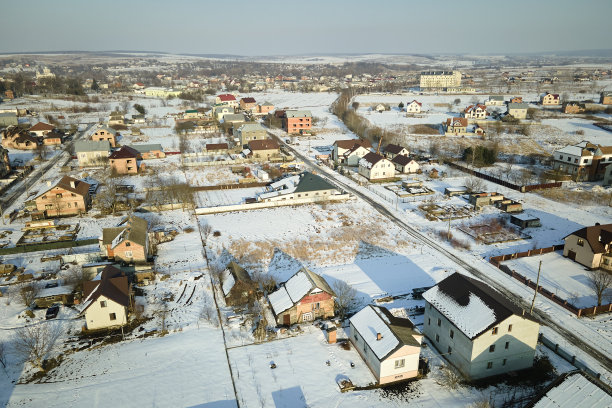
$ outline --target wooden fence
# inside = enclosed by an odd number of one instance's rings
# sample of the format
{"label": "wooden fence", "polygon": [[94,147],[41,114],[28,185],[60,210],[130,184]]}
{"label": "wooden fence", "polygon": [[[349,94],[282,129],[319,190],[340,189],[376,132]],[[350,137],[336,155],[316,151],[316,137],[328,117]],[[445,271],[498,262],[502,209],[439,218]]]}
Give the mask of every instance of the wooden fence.
{"label": "wooden fence", "polygon": [[[564,245],[556,245],[551,247],[535,249],[527,251],[491,257],[489,262],[508,275],[519,281],[525,285],[535,290],[536,288],[536,282],[516,272],[506,265],[502,265],[501,262],[519,258],[540,255],[564,249]],[[589,315],[595,315],[601,313],[612,312],[612,304],[608,304],[599,306],[595,306],[587,308],[578,308],[566,300],[556,295],[540,285],[537,287],[538,293],[575,314],[579,317]]]}
{"label": "wooden fence", "polygon": [[528,192],[536,190],[553,188],[557,188],[562,186],[561,182],[548,183],[540,184],[524,185],[520,186],[510,182],[502,180],[498,178],[463,166],[453,162],[449,162],[448,165],[452,168],[454,168],[469,174],[497,184],[520,192]]}

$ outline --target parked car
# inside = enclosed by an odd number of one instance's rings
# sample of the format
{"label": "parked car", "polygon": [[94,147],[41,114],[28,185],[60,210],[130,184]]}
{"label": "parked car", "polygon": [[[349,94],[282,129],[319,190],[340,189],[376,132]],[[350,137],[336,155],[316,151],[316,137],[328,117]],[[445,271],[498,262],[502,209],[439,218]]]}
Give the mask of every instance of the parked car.
{"label": "parked car", "polygon": [[45,318],[47,320],[56,318],[58,314],[60,309],[60,305],[59,304],[55,304],[53,305],[47,309]]}

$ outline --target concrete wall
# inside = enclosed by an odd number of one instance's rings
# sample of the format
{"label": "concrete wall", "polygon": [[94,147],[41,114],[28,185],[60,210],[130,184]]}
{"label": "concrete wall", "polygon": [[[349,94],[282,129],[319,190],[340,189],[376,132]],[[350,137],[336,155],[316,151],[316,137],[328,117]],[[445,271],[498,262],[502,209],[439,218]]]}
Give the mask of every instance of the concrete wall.
{"label": "concrete wall", "polygon": [[[125,307],[104,296],[100,296],[85,312],[86,325],[88,330],[92,330],[117,326],[121,326],[127,323],[127,311]],[[111,313],[115,314],[115,320],[111,320]],[[106,307],[101,306],[102,301],[106,301]]]}
{"label": "concrete wall", "polygon": [[337,195],[327,196],[319,198],[315,197],[307,198],[299,198],[291,200],[268,202],[260,202],[249,204],[241,204],[211,207],[203,207],[195,209],[195,215],[203,215],[227,212],[266,208],[286,206],[332,201],[333,202],[346,200],[350,198],[350,194],[339,194]]}

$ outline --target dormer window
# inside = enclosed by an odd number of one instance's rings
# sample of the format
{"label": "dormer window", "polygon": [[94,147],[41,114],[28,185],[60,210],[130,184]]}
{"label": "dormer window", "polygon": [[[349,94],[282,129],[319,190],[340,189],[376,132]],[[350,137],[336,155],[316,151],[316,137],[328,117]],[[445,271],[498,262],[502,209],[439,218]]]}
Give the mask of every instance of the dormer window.
{"label": "dormer window", "polygon": [[577,245],[582,247],[583,245],[584,247],[584,240],[580,238],[577,241]]}

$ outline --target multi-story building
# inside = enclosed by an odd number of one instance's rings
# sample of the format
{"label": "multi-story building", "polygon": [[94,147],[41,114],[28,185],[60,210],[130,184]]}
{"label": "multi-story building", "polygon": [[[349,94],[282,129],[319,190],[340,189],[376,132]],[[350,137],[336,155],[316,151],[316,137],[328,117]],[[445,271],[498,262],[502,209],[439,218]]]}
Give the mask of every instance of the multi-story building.
{"label": "multi-story building", "polygon": [[39,195],[35,199],[36,207],[38,211],[44,212],[46,217],[52,217],[78,215],[87,212],[91,202],[89,191],[90,185],[87,183],[65,175],[55,186],[51,187]]}
{"label": "multi-story building", "polygon": [[306,110],[285,110],[285,116],[283,122],[286,131],[290,134],[301,134],[308,131],[312,128],[312,115],[310,111]]}
{"label": "multi-story building", "polygon": [[487,114],[487,110],[485,105],[479,104],[474,104],[476,105],[471,105],[467,107],[464,111],[464,117],[470,119],[486,119]]}
{"label": "multi-story building", "polygon": [[99,240],[100,249],[103,257],[117,261],[141,263],[146,262],[148,257],[149,246],[148,225],[147,221],[139,217],[133,215],[123,220],[117,227],[104,228],[102,237]]}
{"label": "multi-story building", "polygon": [[425,301],[425,310],[423,332],[437,350],[467,378],[477,379],[530,368],[533,364],[539,332],[539,324],[531,315],[509,301],[505,297],[482,282],[455,272],[423,294]]}
{"label": "multi-story building", "polygon": [[560,98],[559,94],[555,94],[547,93],[541,98],[541,104],[545,106],[556,106],[560,105]]}
{"label": "multi-story building", "polygon": [[395,167],[393,163],[379,154],[371,152],[362,157],[359,163],[358,173],[369,180],[389,179],[395,177]]}
{"label": "multi-story building", "polygon": [[78,160],[79,167],[94,166],[99,165],[107,161],[111,149],[110,144],[107,140],[99,141],[93,141],[79,140],[74,143],[74,152]]}
{"label": "multi-story building", "polygon": [[261,124],[257,123],[245,123],[240,126],[236,131],[236,135],[239,139],[242,146],[247,145],[250,141],[255,140],[263,140],[268,138],[267,132],[265,128]]}
{"label": "multi-story building", "polygon": [[507,107],[507,113],[516,119],[525,119],[527,116],[528,104],[526,103],[509,103]]}
{"label": "multi-story building", "polygon": [[565,242],[564,246],[563,255],[585,266],[590,269],[603,268],[601,269],[612,270],[612,224],[607,224],[603,225],[598,225],[582,228],[563,238]]}
{"label": "multi-story building", "polygon": [[606,169],[612,162],[612,146],[606,146],[596,145],[587,141],[583,141],[575,145],[567,146],[558,150],[553,153],[553,169],[571,175],[578,181],[594,181],[603,179]]}
{"label": "multi-story building", "polygon": [[420,76],[420,89],[443,88],[458,88],[461,84],[461,73],[458,71],[430,71],[426,72],[422,72]]}
{"label": "multi-story building", "polygon": [[113,129],[109,127],[105,126],[99,126],[96,130],[91,136],[91,141],[108,141],[113,149],[116,145],[117,132]]}

